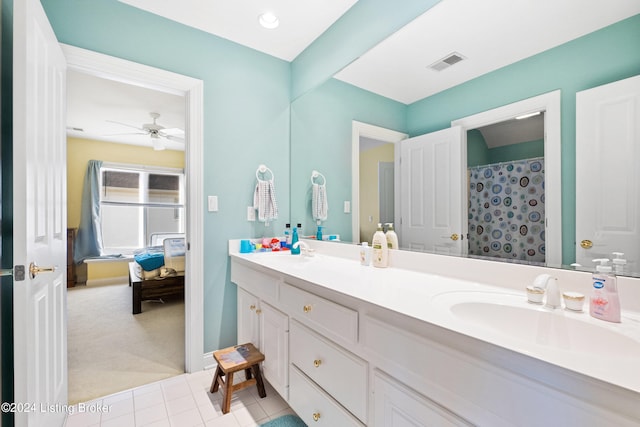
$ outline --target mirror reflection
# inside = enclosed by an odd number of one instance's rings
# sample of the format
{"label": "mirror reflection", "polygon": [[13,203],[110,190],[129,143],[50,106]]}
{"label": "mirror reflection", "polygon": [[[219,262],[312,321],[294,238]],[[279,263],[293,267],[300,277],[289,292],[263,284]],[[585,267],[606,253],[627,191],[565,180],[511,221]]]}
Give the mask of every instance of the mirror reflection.
{"label": "mirror reflection", "polygon": [[[450,237],[454,234],[466,238],[444,245],[440,252],[470,256],[494,256],[493,249],[504,254],[505,244],[513,259],[522,261],[521,252],[513,256],[514,245],[509,246],[506,235],[520,238],[525,255],[532,249],[534,258],[524,261],[553,266],[568,265],[576,262],[576,93],[638,74],[640,54],[623,41],[639,37],[640,16],[626,5],[611,21],[530,56],[421,98],[402,100],[374,93],[383,92],[351,80],[349,68],[357,69],[361,62],[367,66],[367,75],[373,79],[379,73],[389,87],[406,83],[384,75],[395,69],[395,65],[373,67],[365,55],[319,87],[296,99],[291,105],[292,221],[302,223],[305,236],[316,233],[311,213],[300,200],[308,200],[308,175],[314,169],[320,169],[334,185],[329,200],[329,216],[323,224],[326,232],[340,234],[343,241],[369,241],[378,222],[394,222],[402,243],[405,217],[398,214],[403,209],[397,197],[402,194],[400,172],[390,168],[400,151],[397,141],[451,128],[452,122],[558,90],[562,109],[558,116],[558,155],[548,163],[544,133],[546,115],[544,111],[536,117],[538,135],[511,147],[494,142],[489,129],[475,127],[464,130],[465,179],[460,178],[456,194],[464,194],[465,206],[470,209],[471,187],[468,180],[478,166],[500,167],[511,163],[515,170],[519,161],[529,162],[530,173],[544,172],[544,178],[528,177],[530,184],[538,186],[525,190],[527,235],[522,237],[520,225],[507,224],[508,233],[500,228],[503,216],[491,229],[486,242],[482,234],[473,241],[478,225],[470,223],[473,217],[496,212],[491,199],[480,203],[483,212],[468,212],[453,231],[441,234]],[[391,132],[387,139],[361,132],[364,146],[371,144],[373,148],[364,148],[362,157],[373,157],[373,150],[384,151],[379,160],[361,159],[359,138],[357,152],[353,142],[358,125],[370,125]],[[456,67],[473,67],[474,58],[461,52],[465,59],[443,71],[420,70],[433,79],[445,79],[444,72],[458,73]],[[405,45],[416,45],[411,40],[412,31],[407,28],[400,31]],[[526,34],[515,32],[507,37],[513,42],[529,40]],[[558,200],[558,205],[549,213],[549,193]],[[501,232],[500,248],[492,244],[496,230]],[[558,176],[553,185],[547,179],[551,167]],[[429,247],[421,248],[401,243],[402,248],[418,250],[435,250]],[[557,227],[553,239],[549,237],[548,227]],[[439,37],[431,40],[442,40],[443,49],[448,49],[446,38]],[[516,122],[514,114],[499,121]],[[376,50],[388,51],[384,41]],[[437,163],[445,171],[450,164]],[[545,28],[551,34],[555,24]],[[490,50],[500,46],[494,41]],[[476,141],[484,139],[485,148]],[[392,217],[390,200],[394,200]]]}

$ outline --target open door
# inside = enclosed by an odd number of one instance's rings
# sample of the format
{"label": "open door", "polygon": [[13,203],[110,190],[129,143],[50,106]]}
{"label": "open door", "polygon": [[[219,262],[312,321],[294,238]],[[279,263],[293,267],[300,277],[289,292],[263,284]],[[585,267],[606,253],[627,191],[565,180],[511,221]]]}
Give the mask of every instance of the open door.
{"label": "open door", "polygon": [[576,262],[584,266],[593,266],[592,260],[598,258],[612,258],[612,252],[623,252],[625,258],[631,260],[628,266],[628,272],[639,272],[637,261],[640,257],[640,174],[637,167],[640,162],[640,75],[576,93]]}
{"label": "open door", "polygon": [[66,207],[65,98],[66,62],[39,0],[14,1],[13,126],[13,138],[14,282],[14,303],[15,403],[30,405],[28,410],[15,412],[15,424],[21,426],[61,426],[66,412],[59,406],[67,403],[66,322]]}
{"label": "open door", "polygon": [[463,198],[467,195],[462,184],[463,171],[462,158],[462,135],[460,126],[450,128],[401,141],[400,167],[401,187],[401,248],[447,254],[457,255],[466,254],[466,230],[463,230],[462,209]]}

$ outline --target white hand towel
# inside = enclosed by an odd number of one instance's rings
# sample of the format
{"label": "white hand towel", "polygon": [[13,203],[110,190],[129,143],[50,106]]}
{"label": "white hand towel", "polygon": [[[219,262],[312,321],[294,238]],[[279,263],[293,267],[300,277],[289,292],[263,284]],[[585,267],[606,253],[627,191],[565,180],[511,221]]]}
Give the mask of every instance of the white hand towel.
{"label": "white hand towel", "polygon": [[258,221],[268,223],[278,217],[278,211],[275,193],[275,188],[273,179],[269,180],[258,180],[254,193],[254,209],[256,209],[258,213]]}
{"label": "white hand towel", "polygon": [[312,215],[314,220],[320,221],[324,221],[327,219],[328,211],[328,206],[326,190],[326,186],[323,184],[318,184],[314,183],[312,186]]}

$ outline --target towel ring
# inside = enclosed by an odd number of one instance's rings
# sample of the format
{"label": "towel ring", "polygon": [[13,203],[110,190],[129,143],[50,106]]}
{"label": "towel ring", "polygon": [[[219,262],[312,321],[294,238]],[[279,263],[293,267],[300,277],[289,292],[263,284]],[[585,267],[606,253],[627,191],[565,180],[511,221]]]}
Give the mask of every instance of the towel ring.
{"label": "towel ring", "polygon": [[262,164],[261,164],[256,171],[256,178],[260,181],[264,181],[265,179],[263,176],[262,180],[259,176],[259,174],[263,174],[263,175],[268,172],[269,173],[271,174],[271,179],[275,178],[273,173],[266,165]]}
{"label": "towel ring", "polygon": [[326,179],[323,174],[322,174],[316,170],[313,170],[311,176],[311,183],[313,184],[317,184],[314,181],[314,179],[322,178],[322,183],[317,183],[319,185],[326,185]]}

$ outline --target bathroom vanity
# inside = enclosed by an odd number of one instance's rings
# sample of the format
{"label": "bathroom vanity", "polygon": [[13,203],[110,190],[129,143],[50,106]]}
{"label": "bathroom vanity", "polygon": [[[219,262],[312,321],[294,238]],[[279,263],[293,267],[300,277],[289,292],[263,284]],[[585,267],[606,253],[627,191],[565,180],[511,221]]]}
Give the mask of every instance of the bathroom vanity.
{"label": "bathroom vanity", "polygon": [[247,254],[237,253],[238,241],[230,241],[231,279],[238,287],[238,342],[253,342],[265,355],[264,376],[309,426],[480,425],[484,426],[601,425],[631,426],[640,424],[640,318],[634,312],[638,307],[624,304],[625,297],[638,301],[638,279],[621,279],[619,284],[624,308],[622,324],[609,324],[589,317],[587,306],[583,314],[527,304],[525,288],[541,272],[556,275],[562,289],[588,293],[589,274],[516,265],[490,263],[429,254],[392,251],[392,268],[381,269],[359,265],[358,246],[308,241],[316,256],[293,256],[287,252]]}

